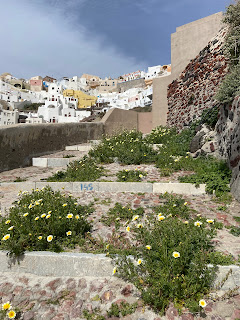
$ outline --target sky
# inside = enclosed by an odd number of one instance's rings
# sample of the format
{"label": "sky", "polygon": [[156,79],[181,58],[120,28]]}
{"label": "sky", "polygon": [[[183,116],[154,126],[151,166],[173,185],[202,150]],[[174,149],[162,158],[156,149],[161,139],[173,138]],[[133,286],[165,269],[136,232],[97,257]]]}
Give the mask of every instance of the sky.
{"label": "sky", "polygon": [[147,66],[161,65],[171,63],[171,33],[175,33],[176,27],[224,10],[234,0],[20,0],[0,0],[1,24],[0,33],[1,45],[0,74],[6,71],[19,78],[28,78],[38,75],[44,76],[48,75],[56,78],[78,76],[86,73],[103,77],[117,77],[123,74],[139,70],[147,70]]}

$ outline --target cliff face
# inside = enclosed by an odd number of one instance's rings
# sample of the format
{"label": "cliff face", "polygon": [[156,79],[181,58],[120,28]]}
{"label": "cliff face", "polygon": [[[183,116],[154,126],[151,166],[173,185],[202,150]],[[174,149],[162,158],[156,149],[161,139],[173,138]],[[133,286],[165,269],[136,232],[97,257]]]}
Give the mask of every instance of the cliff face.
{"label": "cliff face", "polygon": [[223,55],[223,50],[222,50],[225,34],[226,36],[226,27],[218,33],[198,55],[197,57],[190,62],[184,71],[180,74],[179,78],[171,83],[168,88],[168,107],[167,126],[174,126],[181,130],[193,121],[199,118],[204,110],[214,106],[218,103],[214,98],[214,96],[218,87],[228,70],[226,61]]}
{"label": "cliff face", "polygon": [[220,109],[219,119],[216,125],[216,129],[218,140],[219,147],[218,148],[220,155],[228,159],[229,165],[232,170],[231,190],[237,200],[238,199],[240,202],[240,96],[236,96],[233,103],[222,107]]}

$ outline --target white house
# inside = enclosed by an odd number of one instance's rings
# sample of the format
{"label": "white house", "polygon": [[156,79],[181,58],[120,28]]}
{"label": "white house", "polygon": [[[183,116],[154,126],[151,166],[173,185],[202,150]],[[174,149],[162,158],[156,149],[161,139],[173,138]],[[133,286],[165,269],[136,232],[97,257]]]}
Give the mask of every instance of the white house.
{"label": "white house", "polygon": [[19,113],[17,109],[12,111],[11,110],[7,110],[3,109],[1,105],[0,106],[0,126],[4,126],[17,124],[18,123]]}

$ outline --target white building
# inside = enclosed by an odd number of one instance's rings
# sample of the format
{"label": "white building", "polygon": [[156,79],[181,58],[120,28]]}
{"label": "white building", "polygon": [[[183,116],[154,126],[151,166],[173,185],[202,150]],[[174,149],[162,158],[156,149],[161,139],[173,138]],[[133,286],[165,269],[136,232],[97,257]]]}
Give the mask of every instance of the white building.
{"label": "white building", "polygon": [[4,126],[17,124],[18,123],[19,113],[17,109],[12,111],[11,110],[7,110],[3,109],[1,105],[0,106],[0,126]]}

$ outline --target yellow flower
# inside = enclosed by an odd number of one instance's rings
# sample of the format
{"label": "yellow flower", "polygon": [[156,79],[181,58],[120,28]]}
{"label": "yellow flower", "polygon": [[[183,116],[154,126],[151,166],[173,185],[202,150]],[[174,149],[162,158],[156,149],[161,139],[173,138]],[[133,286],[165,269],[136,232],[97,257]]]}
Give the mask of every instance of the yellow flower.
{"label": "yellow flower", "polygon": [[73,204],[78,205],[78,203],[76,202]]}
{"label": "yellow flower", "polygon": [[133,215],[132,221],[134,221],[138,219],[139,217],[139,215],[135,215],[134,217]]}
{"label": "yellow flower", "polygon": [[14,226],[12,226],[8,228],[9,231],[13,230]]}
{"label": "yellow flower", "polygon": [[161,221],[165,219],[165,216],[158,215],[158,220]]}
{"label": "yellow flower", "polygon": [[33,234],[29,233],[29,237],[30,236]]}
{"label": "yellow flower", "polygon": [[6,234],[2,239],[4,241],[8,240],[10,238],[10,234]]}
{"label": "yellow flower", "polygon": [[139,174],[139,178],[142,178],[144,176],[141,174]]}
{"label": "yellow flower", "polygon": [[189,202],[185,202],[184,205],[186,206],[188,203]]}
{"label": "yellow flower", "polygon": [[142,228],[143,227],[142,224],[138,224],[137,227],[138,228]]}
{"label": "yellow flower", "polygon": [[130,232],[130,227],[128,225],[126,228],[127,233],[128,232]]}
{"label": "yellow flower", "polygon": [[67,206],[67,203],[66,203],[61,206],[65,207]]}
{"label": "yellow flower", "polygon": [[35,201],[35,205],[39,205],[40,203],[37,201]]}
{"label": "yellow flower", "polygon": [[16,314],[14,310],[12,310],[8,312],[8,318],[10,319],[14,319],[16,316]]}
{"label": "yellow flower", "polygon": [[203,308],[205,308],[207,304],[205,300],[201,299],[199,302],[199,306]]}
{"label": "yellow flower", "polygon": [[39,235],[38,240],[42,240],[42,236],[40,236]]}
{"label": "yellow flower", "polygon": [[178,205],[174,204],[173,203],[173,207],[176,207]]}
{"label": "yellow flower", "polygon": [[203,223],[199,221],[195,221],[197,222],[194,222],[194,226],[200,227],[202,224]]}
{"label": "yellow flower", "polygon": [[42,214],[41,217],[41,218],[45,218],[46,216],[46,214]]}
{"label": "yellow flower", "polygon": [[53,240],[53,236],[51,235],[50,234],[47,238],[47,241],[50,242]]}
{"label": "yellow flower", "polygon": [[172,256],[175,258],[179,258],[180,257],[180,253],[178,252],[173,252]]}
{"label": "yellow flower", "polygon": [[67,217],[68,219],[72,219],[73,218],[73,214],[68,214]]}
{"label": "yellow flower", "polygon": [[29,214],[30,213],[27,213],[23,214],[23,217],[27,217]]}
{"label": "yellow flower", "polygon": [[31,204],[27,207],[30,209],[34,206]]}
{"label": "yellow flower", "polygon": [[113,276],[117,271],[117,267],[114,267],[112,273]]}
{"label": "yellow flower", "polygon": [[144,246],[147,248],[145,249],[151,250],[152,247],[149,245]]}
{"label": "yellow flower", "polygon": [[12,307],[9,301],[3,304],[2,305],[2,310],[10,310]]}
{"label": "yellow flower", "polygon": [[187,221],[184,222],[186,225],[190,223]]}
{"label": "yellow flower", "polygon": [[51,214],[48,214],[46,217],[46,219],[49,219],[51,216]]}
{"label": "yellow flower", "polygon": [[212,219],[207,219],[207,221],[206,219],[207,223],[212,224],[214,223],[214,220]]}
{"label": "yellow flower", "polygon": [[40,216],[35,217],[34,221],[35,220],[36,222],[39,218],[39,217]]}
{"label": "yellow flower", "polygon": [[67,232],[66,233],[67,237],[68,236],[72,235],[72,233],[73,232],[69,231]]}
{"label": "yellow flower", "polygon": [[107,244],[106,247],[107,251],[109,248],[109,244]]}
{"label": "yellow flower", "polygon": [[137,263],[139,266],[142,262],[142,260],[140,259],[138,259]]}
{"label": "yellow flower", "polygon": [[74,217],[78,220],[80,217],[81,216],[77,215]]}
{"label": "yellow flower", "polygon": [[48,211],[48,214],[51,214],[52,212],[53,211]]}

